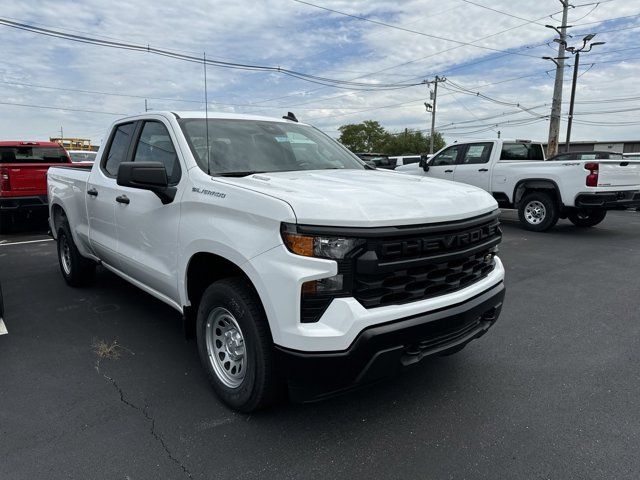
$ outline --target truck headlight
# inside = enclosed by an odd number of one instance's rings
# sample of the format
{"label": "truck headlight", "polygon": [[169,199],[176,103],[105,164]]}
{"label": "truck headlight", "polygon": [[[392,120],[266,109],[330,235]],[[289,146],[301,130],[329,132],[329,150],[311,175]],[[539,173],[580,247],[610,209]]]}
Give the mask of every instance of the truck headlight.
{"label": "truck headlight", "polygon": [[281,234],[284,244],[290,252],[303,256],[333,260],[337,262],[338,270],[336,275],[302,283],[301,290],[300,321],[304,323],[317,322],[334,298],[352,296],[354,256],[358,254],[362,246],[367,242],[363,239],[326,235],[321,232],[308,233],[294,224],[282,223]]}
{"label": "truck headlight", "polygon": [[300,234],[293,232],[286,223],[282,229],[282,237],[285,245],[289,251],[298,255],[338,260],[344,259],[347,255],[364,242],[362,239],[309,235]]}

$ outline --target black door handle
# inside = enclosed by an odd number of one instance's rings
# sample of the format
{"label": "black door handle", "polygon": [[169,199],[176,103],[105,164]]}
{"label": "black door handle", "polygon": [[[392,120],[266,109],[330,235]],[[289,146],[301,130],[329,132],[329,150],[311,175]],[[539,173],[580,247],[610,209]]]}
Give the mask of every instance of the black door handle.
{"label": "black door handle", "polygon": [[121,195],[121,196],[116,197],[116,201],[119,203],[125,204],[129,204],[130,203],[130,199],[125,195]]}
{"label": "black door handle", "polygon": [[481,172],[486,172],[489,170],[485,168],[481,168],[483,169],[479,169],[478,171]]}
{"label": "black door handle", "polygon": [[98,196],[98,192],[97,189],[93,188],[89,188],[86,193],[91,196],[97,197]]}
{"label": "black door handle", "polygon": [[448,173],[453,173],[453,170],[446,170],[443,172]]}

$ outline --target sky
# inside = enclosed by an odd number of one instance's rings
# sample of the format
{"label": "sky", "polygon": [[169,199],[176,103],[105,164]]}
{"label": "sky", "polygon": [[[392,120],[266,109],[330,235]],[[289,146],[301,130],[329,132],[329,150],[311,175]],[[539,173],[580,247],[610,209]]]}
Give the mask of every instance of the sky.
{"label": "sky", "polygon": [[[290,111],[336,138],[341,125],[375,119],[391,132],[430,128],[431,118],[423,103],[429,99],[429,86],[423,83],[438,75],[447,78],[438,88],[436,125],[447,141],[502,137],[547,141],[555,65],[543,56],[557,57],[556,33],[544,25],[560,25],[560,0],[406,0],[393,2],[378,0],[309,0],[313,5],[293,0],[227,1],[216,0],[86,1],[0,0],[0,18],[67,33],[163,49],[213,60],[282,68],[326,78],[359,82],[358,90],[347,84],[339,88],[320,85],[279,73],[207,66],[207,86],[210,111],[227,111],[280,117]],[[150,110],[204,110],[204,65],[138,51],[110,48],[41,35],[0,24],[0,140],[46,140],[52,136],[85,137],[99,145],[111,122],[122,116],[144,112],[146,102]],[[579,46],[585,34],[596,33],[595,41],[607,42],[580,56],[572,140],[640,140],[640,0],[575,0],[569,12],[569,45]],[[574,59],[570,54],[564,76],[561,141],[565,135]]]}

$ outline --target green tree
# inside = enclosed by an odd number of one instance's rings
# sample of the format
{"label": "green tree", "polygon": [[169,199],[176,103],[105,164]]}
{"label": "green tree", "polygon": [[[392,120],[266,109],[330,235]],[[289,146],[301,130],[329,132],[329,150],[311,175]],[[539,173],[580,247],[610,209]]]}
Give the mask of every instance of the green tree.
{"label": "green tree", "polygon": [[339,141],[346,147],[355,153],[364,152],[379,152],[385,145],[388,134],[378,121],[368,120],[361,123],[355,124],[349,124],[339,127],[340,134]]}
{"label": "green tree", "polygon": [[[387,140],[381,152],[392,156],[414,154],[421,154],[428,153],[430,144],[430,137],[425,135],[419,130],[406,129],[402,132],[387,135]],[[434,152],[440,149],[446,145],[442,136],[439,132],[435,132],[434,143]]]}

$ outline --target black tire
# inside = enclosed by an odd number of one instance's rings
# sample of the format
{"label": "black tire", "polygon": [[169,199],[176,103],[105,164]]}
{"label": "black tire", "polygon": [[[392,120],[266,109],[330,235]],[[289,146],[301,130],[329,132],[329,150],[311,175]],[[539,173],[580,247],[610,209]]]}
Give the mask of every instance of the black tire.
{"label": "black tire", "polygon": [[57,232],[57,242],[58,258],[61,272],[68,285],[75,287],[80,287],[89,285],[94,280],[96,263],[82,256],[79,252],[74,242],[67,219],[63,217]]}
{"label": "black tire", "polygon": [[546,231],[553,227],[557,222],[559,218],[559,209],[555,200],[551,194],[539,191],[535,191],[525,195],[519,203],[518,212],[519,219],[524,228],[531,231],[542,232]]}
{"label": "black tire", "polygon": [[573,212],[568,215],[568,219],[577,227],[585,228],[592,227],[602,222],[606,218],[607,211],[603,209],[581,209]]}
{"label": "black tire", "polygon": [[[206,289],[198,307],[196,332],[199,355],[210,382],[217,394],[229,407],[242,412],[251,412],[265,407],[273,403],[278,397],[281,390],[281,383],[276,372],[273,343],[267,319],[257,294],[249,283],[241,278],[229,278],[215,282]],[[214,346],[218,340],[228,340],[216,328],[221,318],[230,323],[227,313],[231,315],[235,325],[225,331],[236,333],[238,326],[242,342],[242,378],[227,378],[236,374],[226,364],[234,365],[235,358],[224,356],[230,353],[218,352],[220,362],[216,362]],[[222,350],[228,346],[220,343],[217,348]],[[239,382],[230,387],[227,382]],[[225,370],[221,373],[216,372],[216,368]],[[232,362],[223,363],[230,358]],[[206,327],[210,323],[214,327]]]}

